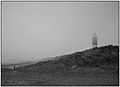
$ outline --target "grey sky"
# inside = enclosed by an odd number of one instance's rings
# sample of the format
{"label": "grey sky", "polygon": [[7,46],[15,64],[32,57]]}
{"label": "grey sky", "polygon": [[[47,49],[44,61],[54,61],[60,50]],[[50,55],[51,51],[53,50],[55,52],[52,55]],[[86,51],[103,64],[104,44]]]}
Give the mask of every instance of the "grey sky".
{"label": "grey sky", "polygon": [[97,33],[98,41],[98,45],[101,46],[110,44],[117,45],[118,43],[118,2],[3,2],[2,5],[2,44],[2,62],[6,63],[19,62],[31,60],[41,59],[41,58],[58,56],[60,55],[72,53],[78,51],[80,51],[91,48],[92,39],[92,35],[93,33]]}

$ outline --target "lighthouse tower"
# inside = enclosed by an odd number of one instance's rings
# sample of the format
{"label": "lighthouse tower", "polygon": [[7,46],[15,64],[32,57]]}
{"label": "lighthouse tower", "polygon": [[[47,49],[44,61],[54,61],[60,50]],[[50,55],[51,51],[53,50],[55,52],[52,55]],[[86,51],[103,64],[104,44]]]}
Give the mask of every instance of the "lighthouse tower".
{"label": "lighthouse tower", "polygon": [[97,47],[98,43],[97,42],[97,35],[98,34],[94,33],[92,39],[92,46],[93,48]]}

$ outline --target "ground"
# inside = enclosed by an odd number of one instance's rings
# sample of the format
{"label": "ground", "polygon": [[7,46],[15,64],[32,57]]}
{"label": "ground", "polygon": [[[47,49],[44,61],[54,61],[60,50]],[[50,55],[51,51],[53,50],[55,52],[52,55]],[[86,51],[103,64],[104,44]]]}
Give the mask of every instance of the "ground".
{"label": "ground", "polygon": [[73,86],[77,85],[81,85],[79,86],[84,85],[86,86],[91,85],[106,85],[104,86],[109,85],[107,86],[114,85],[112,86],[118,85],[118,72],[114,70],[110,70],[98,68],[85,67],[81,67],[81,68],[76,69],[72,71],[68,74],[64,74],[60,72],[50,73],[44,73],[32,71],[26,72],[21,72],[16,70],[12,70],[6,71],[7,70],[2,70],[2,85],[13,85],[15,86],[20,85],[24,86],[25,85],[31,86],[31,85],[35,86],[36,85],[75,85]]}

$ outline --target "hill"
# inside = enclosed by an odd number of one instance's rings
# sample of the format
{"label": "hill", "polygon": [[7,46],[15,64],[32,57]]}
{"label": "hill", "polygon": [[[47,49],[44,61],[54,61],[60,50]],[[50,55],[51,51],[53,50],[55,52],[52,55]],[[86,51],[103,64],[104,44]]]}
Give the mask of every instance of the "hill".
{"label": "hill", "polygon": [[55,85],[64,86],[68,85],[75,86],[118,86],[119,84],[118,72],[119,58],[119,47],[117,46],[107,45],[109,46],[104,46],[96,48],[86,50],[81,52],[77,52],[70,54],[52,58],[52,60],[45,61],[41,61],[34,64],[19,67],[14,70],[10,69],[2,68],[2,76],[1,74],[2,80],[2,86],[43,86],[51,86]]}
{"label": "hill", "polygon": [[[31,71],[31,69],[36,71],[40,71],[38,70],[44,67],[44,69],[47,69],[51,71],[62,70],[62,71],[67,70],[67,71],[69,70],[76,69],[82,67],[94,67],[109,68],[118,68],[119,58],[119,47],[117,46],[107,45],[109,46],[104,46],[100,47],[87,50],[80,52],[76,52],[72,54],[60,56],[53,59],[55,60],[51,60],[39,62],[35,64],[23,67],[19,67],[18,70],[22,70],[26,71],[30,69]],[[35,68],[32,68],[33,67]]]}

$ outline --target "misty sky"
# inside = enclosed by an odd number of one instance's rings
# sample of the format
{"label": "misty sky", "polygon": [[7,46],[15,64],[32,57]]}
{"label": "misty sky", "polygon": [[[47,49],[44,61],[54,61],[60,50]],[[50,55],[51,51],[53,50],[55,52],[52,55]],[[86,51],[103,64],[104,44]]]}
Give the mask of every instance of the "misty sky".
{"label": "misty sky", "polygon": [[2,62],[5,63],[11,63],[20,62],[39,59],[49,57],[53,57],[71,53],[78,51],[82,51],[88,49],[92,47],[92,37],[93,33],[97,33],[98,41],[98,45],[100,46],[112,44],[114,45],[118,45],[118,2],[2,2]]}

